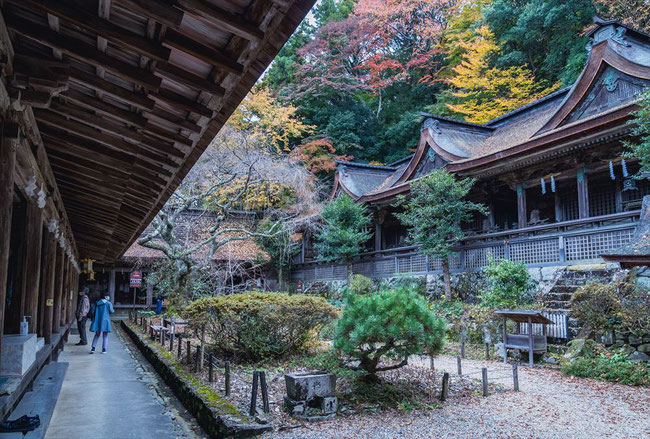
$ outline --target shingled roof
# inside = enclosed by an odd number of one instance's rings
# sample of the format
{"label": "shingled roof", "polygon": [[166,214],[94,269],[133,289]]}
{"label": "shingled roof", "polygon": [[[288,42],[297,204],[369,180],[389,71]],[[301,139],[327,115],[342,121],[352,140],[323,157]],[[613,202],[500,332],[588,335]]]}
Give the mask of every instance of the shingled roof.
{"label": "shingled roof", "polygon": [[582,74],[573,86],[555,92],[483,124],[470,123],[424,113],[420,140],[417,150],[409,159],[384,167],[379,167],[345,162],[339,163],[333,194],[344,191],[362,202],[369,202],[389,199],[408,190],[410,181],[443,165],[448,171],[465,175],[480,175],[484,171],[496,172],[505,165],[551,150],[577,147],[586,137],[597,135],[607,125],[608,134],[629,132],[630,128],[627,124],[639,96],[645,87],[650,85],[650,37],[617,22],[600,20],[590,32],[591,40],[589,45],[590,55]]}

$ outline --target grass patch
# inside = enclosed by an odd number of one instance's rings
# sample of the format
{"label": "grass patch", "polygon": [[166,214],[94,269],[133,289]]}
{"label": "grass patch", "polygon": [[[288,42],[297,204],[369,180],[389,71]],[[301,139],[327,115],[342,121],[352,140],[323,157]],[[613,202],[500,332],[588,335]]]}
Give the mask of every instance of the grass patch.
{"label": "grass patch", "polygon": [[609,356],[602,354],[600,356],[593,358],[580,357],[571,362],[567,362],[562,366],[561,370],[563,374],[568,375],[589,378],[632,386],[650,386],[650,365],[626,360],[624,356],[617,354]]}

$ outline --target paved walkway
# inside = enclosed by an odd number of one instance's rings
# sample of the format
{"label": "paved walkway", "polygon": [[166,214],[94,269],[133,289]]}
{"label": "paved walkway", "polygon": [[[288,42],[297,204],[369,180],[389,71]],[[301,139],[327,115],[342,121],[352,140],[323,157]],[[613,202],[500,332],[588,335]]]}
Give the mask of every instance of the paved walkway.
{"label": "paved walkway", "polygon": [[[59,358],[59,362],[67,362],[68,366],[60,393],[49,426],[45,435],[46,439],[82,439],[86,438],[101,439],[155,438],[161,439],[193,436],[174,414],[174,410],[156,390],[155,379],[138,362],[127,347],[121,334],[114,332],[109,336],[108,353],[89,355],[89,346],[74,346],[79,339],[77,335],[71,335],[69,340]],[[89,343],[93,334],[89,332]]]}

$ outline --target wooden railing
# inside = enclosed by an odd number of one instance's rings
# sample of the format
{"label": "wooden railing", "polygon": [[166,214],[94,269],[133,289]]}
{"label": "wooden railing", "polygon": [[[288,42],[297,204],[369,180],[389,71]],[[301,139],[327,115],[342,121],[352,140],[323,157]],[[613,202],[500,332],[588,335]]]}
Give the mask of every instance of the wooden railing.
{"label": "wooden railing", "polygon": [[[640,211],[633,211],[584,219],[561,222],[513,230],[474,235],[466,238],[450,259],[450,267],[452,272],[476,271],[487,265],[490,257],[520,261],[531,267],[584,264],[584,263],[603,262],[599,255],[609,252],[629,242],[634,232]],[[409,275],[442,272],[442,265],[439,259],[422,254],[417,247],[412,246],[362,254],[351,263],[352,273],[373,277],[392,277],[398,275]],[[305,282],[346,279],[348,275],[346,264],[308,262],[296,265],[292,273],[292,280]]]}

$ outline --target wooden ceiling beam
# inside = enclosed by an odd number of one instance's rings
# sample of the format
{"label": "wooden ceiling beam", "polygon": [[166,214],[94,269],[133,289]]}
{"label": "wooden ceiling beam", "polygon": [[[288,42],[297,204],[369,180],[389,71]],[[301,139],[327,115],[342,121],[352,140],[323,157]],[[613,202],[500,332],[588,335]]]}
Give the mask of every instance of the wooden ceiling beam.
{"label": "wooden ceiling beam", "polygon": [[189,13],[199,16],[206,21],[216,26],[217,28],[225,30],[250,41],[259,42],[264,38],[264,34],[259,28],[243,18],[218,7],[204,0],[176,0],[176,3]]}
{"label": "wooden ceiling beam", "polygon": [[79,105],[92,110],[107,117],[111,117],[120,121],[136,127],[143,128],[147,125],[148,120],[138,113],[123,109],[98,98],[88,95],[76,90],[70,89],[58,96],[74,102]]}
{"label": "wooden ceiling beam", "polygon": [[76,82],[88,88],[102,92],[112,97],[144,110],[152,110],[155,105],[155,101],[149,99],[146,95],[130,90],[124,88],[106,80],[72,67],[70,73],[72,81]]}
{"label": "wooden ceiling beam", "polygon": [[161,138],[161,139],[170,140],[185,146],[189,148],[193,146],[193,141],[189,138],[181,135],[176,132],[166,129],[155,124],[149,121],[149,122],[143,129],[143,131],[153,136]]}
{"label": "wooden ceiling beam", "polygon": [[197,90],[206,92],[219,97],[223,97],[226,91],[225,88],[207,79],[185,70],[173,64],[160,62],[156,64],[154,73],[158,74],[170,80],[192,88]]}
{"label": "wooden ceiling beam", "polygon": [[[180,128],[196,133],[201,133],[202,127],[192,122],[191,121],[175,115],[159,107],[155,107],[151,112],[151,114],[172,124]],[[145,118],[147,115],[145,113]]]}
{"label": "wooden ceiling beam", "polygon": [[196,58],[217,69],[229,73],[242,74],[244,69],[243,65],[221,52],[204,45],[170,28],[166,33],[164,43],[169,46],[191,55]]}
{"label": "wooden ceiling beam", "polygon": [[117,76],[141,86],[149,90],[159,90],[161,78],[152,74],[150,71],[133,66],[116,58],[110,56],[94,47],[84,43],[74,38],[61,34],[10,13],[7,20],[7,26],[16,33],[35,41],[47,47],[57,49],[70,57],[94,66],[103,68]]}
{"label": "wooden ceiling beam", "polygon": [[181,108],[187,111],[195,113],[205,117],[211,119],[214,113],[213,110],[198,102],[194,101],[174,92],[162,88],[157,92],[153,92],[148,95],[153,98],[169,104],[170,106]]}
{"label": "wooden ceiling beam", "polygon": [[58,114],[64,117],[69,117],[79,122],[104,132],[111,133],[126,138],[130,139],[149,150],[156,153],[163,153],[179,158],[184,158],[185,153],[163,142],[153,140],[140,132],[134,129],[92,114],[86,110],[80,108],[53,102],[50,106],[49,110]]}
{"label": "wooden ceiling beam", "polygon": [[[62,116],[51,111],[43,110],[35,110],[34,112],[37,119],[40,123],[44,123],[57,128],[65,130],[92,141],[100,143],[110,148],[136,156],[148,162],[156,163],[174,168],[179,164],[170,158],[153,153],[115,136],[97,130],[88,125],[73,120],[69,120]],[[165,174],[168,178],[173,174],[162,167],[158,172]]]}
{"label": "wooden ceiling beam", "polygon": [[173,5],[173,4],[166,0],[113,0],[113,2],[128,10],[130,9],[139,13],[147,17],[149,17],[162,24],[171,28],[175,29],[179,28],[183,18],[184,12]]}
{"label": "wooden ceiling beam", "polygon": [[75,5],[69,4],[61,0],[9,0],[12,2],[30,6],[34,8],[39,9],[58,18],[125,48],[130,49],[136,52],[158,61],[168,61],[171,50],[161,45],[146,38],[121,27],[108,20],[99,17],[95,14],[91,14]]}

